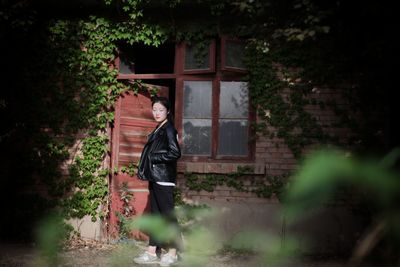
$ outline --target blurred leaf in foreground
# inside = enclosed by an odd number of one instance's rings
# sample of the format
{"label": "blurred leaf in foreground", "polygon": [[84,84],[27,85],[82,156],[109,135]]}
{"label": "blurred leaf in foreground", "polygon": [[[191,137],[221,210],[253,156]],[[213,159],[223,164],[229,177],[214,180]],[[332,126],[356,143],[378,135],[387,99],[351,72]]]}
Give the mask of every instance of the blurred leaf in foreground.
{"label": "blurred leaf in foreground", "polygon": [[400,193],[400,175],[396,165],[399,161],[400,149],[395,149],[381,160],[361,159],[353,157],[342,151],[332,150],[319,151],[312,154],[306,159],[288,187],[284,200],[284,218],[290,223],[300,220],[328,202],[333,201],[337,189],[345,187],[352,189],[347,195],[354,195],[359,194],[365,198],[364,206],[369,209],[373,208],[373,212],[370,216],[370,225],[366,230],[354,249],[348,266],[359,266],[371,251],[384,239],[392,241],[390,247],[398,251],[400,244],[400,211],[399,207]]}
{"label": "blurred leaf in foreground", "polygon": [[155,238],[161,242],[169,242],[175,239],[179,232],[177,228],[174,224],[169,223],[166,219],[160,216],[154,215],[143,215],[128,222],[126,228],[132,230],[137,229],[146,233],[151,233]]}
{"label": "blurred leaf in foreground", "polygon": [[258,254],[260,258],[258,263],[262,265],[265,264],[270,267],[275,266],[281,266],[287,260],[297,256],[299,250],[298,246],[298,242],[292,237],[288,237],[284,239],[279,234],[270,233],[260,230],[256,230],[246,230],[241,232],[234,236],[231,242],[231,248],[241,251],[246,251]]}
{"label": "blurred leaf in foreground", "polygon": [[399,172],[392,168],[394,164],[400,155],[399,150],[395,150],[387,156],[380,162],[375,160],[359,160],[346,154],[345,152],[339,151],[326,150],[316,152],[310,155],[293,178],[284,199],[285,209],[285,216],[290,219],[300,219],[311,211],[332,198],[335,191],[339,186],[351,186],[367,193],[372,200],[384,211],[392,208],[397,201],[400,194],[400,179]]}
{"label": "blurred leaf in foreground", "polygon": [[38,266],[42,267],[51,266],[56,266],[60,265],[61,261],[59,257],[59,252],[62,250],[64,243],[68,237],[70,232],[72,229],[63,221],[61,217],[54,215],[50,215],[42,220],[38,225],[35,233],[35,237],[37,242],[39,253],[38,257],[34,260],[31,266]]}

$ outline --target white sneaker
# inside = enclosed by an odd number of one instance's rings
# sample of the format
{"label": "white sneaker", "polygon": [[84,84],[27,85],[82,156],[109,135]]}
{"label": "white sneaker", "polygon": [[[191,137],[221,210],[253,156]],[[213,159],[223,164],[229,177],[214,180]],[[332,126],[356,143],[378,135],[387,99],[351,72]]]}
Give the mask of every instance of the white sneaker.
{"label": "white sneaker", "polygon": [[156,254],[151,254],[146,251],[147,252],[145,252],[139,256],[133,259],[134,262],[138,264],[154,264],[159,263],[159,259]]}
{"label": "white sneaker", "polygon": [[172,256],[172,255],[168,253],[164,255],[163,255],[160,260],[159,265],[163,267],[168,267],[168,266],[176,264],[178,261],[178,256],[176,255]]}

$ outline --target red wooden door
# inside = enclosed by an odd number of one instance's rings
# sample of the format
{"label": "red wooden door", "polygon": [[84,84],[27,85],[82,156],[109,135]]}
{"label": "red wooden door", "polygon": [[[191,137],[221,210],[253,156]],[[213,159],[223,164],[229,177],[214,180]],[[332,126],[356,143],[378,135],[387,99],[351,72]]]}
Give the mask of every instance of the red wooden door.
{"label": "red wooden door", "polygon": [[[127,167],[130,163],[137,164],[140,158],[141,152],[147,140],[147,135],[156,127],[156,123],[153,118],[151,111],[151,101],[149,93],[146,90],[136,95],[132,93],[124,93],[117,101],[116,106],[114,127],[112,133],[111,170],[120,170],[123,166]],[[109,235],[112,239],[118,237],[118,221],[117,212],[123,213],[123,202],[121,199],[121,189],[124,182],[126,182],[128,191],[133,195],[130,204],[133,209],[131,216],[133,218],[141,214],[148,209],[148,186],[147,182],[139,180],[136,176],[133,177],[125,173],[113,171],[110,184],[110,197],[109,231]],[[167,97],[169,92],[168,87],[148,85],[159,89],[158,95]],[[132,233],[135,238],[142,239],[147,239],[147,236],[137,231]]]}

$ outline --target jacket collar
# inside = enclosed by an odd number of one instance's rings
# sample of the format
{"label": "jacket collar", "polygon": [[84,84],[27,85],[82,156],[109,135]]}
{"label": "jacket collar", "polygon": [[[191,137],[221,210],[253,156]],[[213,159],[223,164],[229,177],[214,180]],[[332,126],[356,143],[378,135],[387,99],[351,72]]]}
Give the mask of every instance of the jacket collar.
{"label": "jacket collar", "polygon": [[148,140],[148,142],[152,142],[155,138],[156,135],[168,125],[169,121],[165,121],[167,122],[162,122],[164,123],[160,126],[157,126],[157,128],[153,130],[153,132],[149,135]]}

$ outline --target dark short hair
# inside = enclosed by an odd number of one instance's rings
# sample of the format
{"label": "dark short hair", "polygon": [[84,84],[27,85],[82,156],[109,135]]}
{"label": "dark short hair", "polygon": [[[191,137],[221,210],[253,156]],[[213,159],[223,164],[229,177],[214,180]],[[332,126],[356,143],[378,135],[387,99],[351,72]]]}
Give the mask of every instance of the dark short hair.
{"label": "dark short hair", "polygon": [[164,106],[167,110],[168,111],[167,118],[170,123],[174,124],[174,118],[171,111],[171,102],[167,99],[169,98],[158,96],[154,96],[156,97],[152,97],[152,107],[153,107],[155,103],[159,103]]}
{"label": "dark short hair", "polygon": [[152,98],[152,105],[153,107],[155,103],[159,103],[162,104],[169,112],[171,109],[171,104],[169,100],[165,97],[160,97],[156,96]]}

